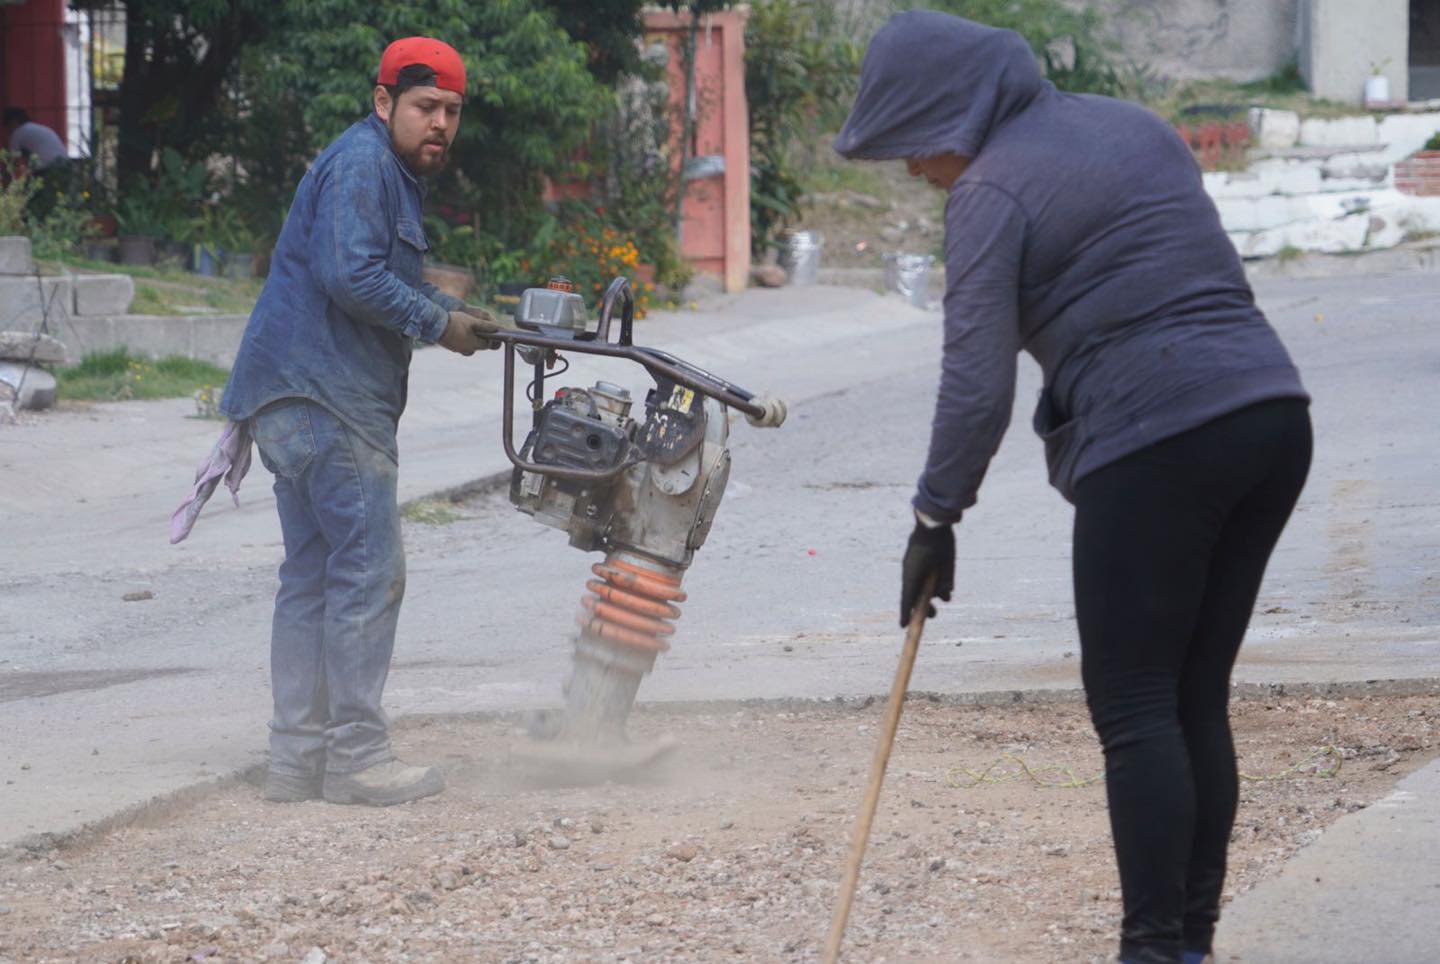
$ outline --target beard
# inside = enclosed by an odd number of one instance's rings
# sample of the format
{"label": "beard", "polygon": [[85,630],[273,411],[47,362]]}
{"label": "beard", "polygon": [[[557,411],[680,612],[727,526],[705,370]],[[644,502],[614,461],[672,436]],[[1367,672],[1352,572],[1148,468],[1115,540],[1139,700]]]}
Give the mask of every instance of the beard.
{"label": "beard", "polygon": [[[390,132],[392,147],[397,155],[412,173],[418,176],[431,176],[440,172],[448,164],[449,146],[444,140],[426,140],[409,150],[402,150],[397,141],[392,118],[387,124]],[[438,145],[442,148],[438,154],[427,153],[426,148],[431,145]]]}

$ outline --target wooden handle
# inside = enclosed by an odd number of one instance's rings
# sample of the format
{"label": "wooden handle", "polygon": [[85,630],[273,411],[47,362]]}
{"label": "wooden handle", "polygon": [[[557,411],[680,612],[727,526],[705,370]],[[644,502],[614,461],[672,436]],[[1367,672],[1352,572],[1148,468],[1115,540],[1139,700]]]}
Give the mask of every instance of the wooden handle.
{"label": "wooden handle", "polygon": [[938,579],[932,575],[927,581],[912,613],[871,766],[868,785],[859,810],[852,837],[851,849],[822,959],[825,964],[836,964],[854,897],[866,845],[895,736],[930,602]]}

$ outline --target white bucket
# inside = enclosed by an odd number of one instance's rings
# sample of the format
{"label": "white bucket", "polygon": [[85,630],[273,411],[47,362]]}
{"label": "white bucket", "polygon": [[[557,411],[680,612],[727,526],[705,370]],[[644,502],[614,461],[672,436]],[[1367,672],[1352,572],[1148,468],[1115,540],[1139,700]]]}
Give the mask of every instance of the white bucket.
{"label": "white bucket", "polygon": [[929,305],[929,271],[935,260],[931,255],[900,252],[884,254],[886,290],[899,293],[908,303],[923,308]]}
{"label": "white bucket", "polygon": [[1364,91],[1365,105],[1388,105],[1390,101],[1390,93],[1389,78],[1383,75],[1371,75],[1366,79]]}
{"label": "white bucket", "polygon": [[779,263],[787,272],[791,285],[814,285],[817,279],[821,251],[824,245],[824,238],[815,231],[789,231],[785,236],[785,245],[778,258]]}

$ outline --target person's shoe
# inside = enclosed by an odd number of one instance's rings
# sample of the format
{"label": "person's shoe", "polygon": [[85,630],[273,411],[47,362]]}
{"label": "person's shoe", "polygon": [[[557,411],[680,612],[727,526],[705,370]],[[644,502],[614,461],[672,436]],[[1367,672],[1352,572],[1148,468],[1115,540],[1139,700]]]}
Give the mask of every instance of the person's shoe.
{"label": "person's shoe", "polygon": [[323,783],[323,798],[329,802],[339,804],[360,804],[372,806],[385,806],[403,803],[437,794],[445,788],[444,780],[438,768],[407,765],[398,760],[392,760],[351,773],[339,774],[326,772]]}
{"label": "person's shoe", "polygon": [[288,803],[301,802],[320,798],[322,793],[322,781],[320,776],[303,777],[271,770],[267,771],[261,795],[266,801]]}

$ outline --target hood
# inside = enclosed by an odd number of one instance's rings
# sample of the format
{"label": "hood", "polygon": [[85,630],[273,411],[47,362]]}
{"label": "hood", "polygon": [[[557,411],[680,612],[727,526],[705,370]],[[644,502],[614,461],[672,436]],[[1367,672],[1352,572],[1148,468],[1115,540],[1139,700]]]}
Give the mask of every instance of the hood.
{"label": "hood", "polygon": [[1029,105],[1045,85],[1032,50],[1018,33],[984,26],[952,15],[929,11],[910,11],[893,16],[871,39],[864,58],[859,89],[849,115],[833,146],[846,158],[877,160],[934,156],[951,153],[974,158],[994,129]]}

